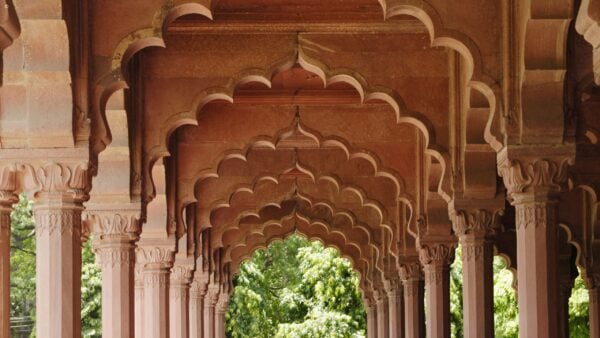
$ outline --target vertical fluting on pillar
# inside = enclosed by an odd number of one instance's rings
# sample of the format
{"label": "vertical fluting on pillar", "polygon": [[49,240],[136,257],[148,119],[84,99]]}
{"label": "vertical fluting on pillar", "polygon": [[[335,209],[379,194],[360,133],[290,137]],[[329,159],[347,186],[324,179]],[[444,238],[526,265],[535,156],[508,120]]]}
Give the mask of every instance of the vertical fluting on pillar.
{"label": "vertical fluting on pillar", "polygon": [[590,338],[600,338],[600,293],[597,287],[593,287],[588,289],[589,295],[589,326]]}
{"label": "vertical fluting on pillar", "polygon": [[9,166],[0,171],[0,337],[10,337],[10,250],[11,220],[10,215],[12,211],[12,205],[18,200],[16,195],[12,192],[15,187],[14,176],[14,172]]}
{"label": "vertical fluting on pillar", "polygon": [[144,338],[168,338],[169,319],[168,315],[169,303],[168,295],[169,287],[169,271],[173,263],[174,253],[171,248],[156,246],[145,245],[143,246],[138,246],[136,259],[143,264],[144,300],[143,304],[144,310]]}
{"label": "vertical fluting on pillar", "polygon": [[190,291],[190,331],[189,338],[203,338],[204,317],[203,319],[204,299],[207,292],[207,282],[201,280],[200,276],[196,276],[200,274],[197,270],[192,283]]}
{"label": "vertical fluting on pillar", "polygon": [[507,158],[507,154],[499,154],[499,171],[507,188],[509,197],[516,210],[518,283],[519,331],[521,337],[543,337],[554,338],[559,336],[558,271],[558,241],[557,204],[556,196],[567,179],[567,170],[570,160],[569,156],[552,156],[552,160],[522,156],[516,160]]}
{"label": "vertical fluting on pillar", "polygon": [[403,284],[404,304],[404,328],[405,338],[421,338],[425,337],[424,295],[424,286],[423,275],[420,264],[416,262],[401,264],[400,275]]}
{"label": "vertical fluting on pillar", "polygon": [[192,267],[176,265],[171,271],[169,293],[169,323],[170,337],[184,338],[188,338],[189,330],[189,293],[192,274]]}
{"label": "vertical fluting on pillar", "polygon": [[229,299],[229,295],[222,292],[219,296],[219,298],[215,308],[215,338],[226,338],[226,314],[228,309]]}
{"label": "vertical fluting on pillar", "polygon": [[26,169],[37,186],[35,195],[34,214],[36,222],[36,327],[37,337],[47,337],[76,338],[81,337],[81,217],[87,184],[87,162],[70,165],[51,163],[36,169],[30,168]]}
{"label": "vertical fluting on pillar", "polygon": [[476,210],[458,210],[453,216],[453,229],[459,240],[462,250],[463,274],[463,321],[465,338],[490,338],[494,337],[493,272],[493,248],[492,239],[495,229],[494,212],[477,208]]}
{"label": "vertical fluting on pillar", "polygon": [[103,338],[134,337],[134,265],[135,259],[134,244],[137,238],[138,226],[138,214],[119,213],[115,211],[101,211],[103,212],[88,213],[86,219],[93,232],[93,245],[102,274],[102,332]]}
{"label": "vertical fluting on pillar", "polygon": [[219,297],[219,285],[209,285],[207,295],[204,302],[204,318],[203,322],[204,328],[204,337],[215,337],[215,307],[218,301]]}
{"label": "vertical fluting on pillar", "polygon": [[134,338],[144,338],[144,289],[143,266],[142,262],[136,261],[134,271]]}
{"label": "vertical fluting on pillar", "polygon": [[389,338],[389,311],[387,295],[384,290],[379,290],[374,293],[375,297],[376,304],[377,310],[377,338]]}
{"label": "vertical fluting on pillar", "polygon": [[436,338],[449,338],[451,333],[450,330],[450,281],[449,268],[454,259],[454,244],[430,243],[425,244],[421,242],[419,246],[420,260],[423,267],[425,277],[426,299],[427,312],[426,310],[427,337]]}
{"label": "vertical fluting on pillar", "polygon": [[404,319],[403,316],[402,287],[400,278],[396,278],[391,280],[386,280],[384,284],[387,295],[388,303],[389,321],[389,338],[399,338],[404,337],[403,326]]}

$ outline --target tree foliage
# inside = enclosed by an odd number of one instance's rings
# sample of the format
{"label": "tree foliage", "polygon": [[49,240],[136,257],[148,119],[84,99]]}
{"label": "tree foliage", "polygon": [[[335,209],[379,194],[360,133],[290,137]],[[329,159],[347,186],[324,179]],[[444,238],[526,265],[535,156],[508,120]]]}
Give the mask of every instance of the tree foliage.
{"label": "tree foliage", "polygon": [[329,337],[364,337],[366,321],[361,295],[358,288],[358,276],[352,269],[351,263],[340,256],[336,250],[324,247],[320,242],[311,242],[294,234],[284,241],[271,244],[267,249],[255,252],[251,259],[241,264],[239,275],[234,279],[235,289],[232,295],[227,316],[227,332],[230,337],[276,337],[280,338]]}

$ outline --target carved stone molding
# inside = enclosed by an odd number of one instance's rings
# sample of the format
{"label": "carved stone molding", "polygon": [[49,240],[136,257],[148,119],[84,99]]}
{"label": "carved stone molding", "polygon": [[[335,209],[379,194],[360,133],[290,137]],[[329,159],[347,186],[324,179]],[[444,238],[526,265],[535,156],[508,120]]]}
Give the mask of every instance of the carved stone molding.
{"label": "carved stone molding", "polygon": [[415,281],[423,280],[423,274],[421,265],[417,262],[412,262],[414,263],[406,263],[401,265],[400,268],[400,277],[403,282],[408,281],[417,280]]}
{"label": "carved stone molding", "polygon": [[48,235],[48,236],[52,236],[56,233],[60,233],[62,235],[71,235],[79,237],[81,236],[81,218],[80,210],[76,209],[69,210],[53,209],[35,207],[34,215],[36,222],[36,234],[38,238]]}
{"label": "carved stone molding", "polygon": [[475,261],[479,261],[483,259],[485,251],[484,243],[462,243],[462,248],[463,261],[468,262]]}
{"label": "carved stone molding", "polygon": [[165,271],[158,272],[154,271],[145,271],[143,278],[144,282],[144,286],[146,289],[151,288],[165,288],[168,286],[169,280],[167,272]]}
{"label": "carved stone molding", "polygon": [[86,211],[84,214],[84,218],[87,223],[89,223],[91,232],[100,239],[106,239],[115,236],[124,236],[132,239],[132,240],[136,238],[139,231],[139,213],[127,211]]}
{"label": "carved stone molding", "polygon": [[194,280],[191,285],[190,291],[190,295],[192,299],[203,299],[207,292],[207,287],[208,283],[206,282],[201,281],[197,280]]}
{"label": "carved stone molding", "polygon": [[136,250],[136,261],[140,263],[144,268],[151,268],[166,269],[170,268],[173,264],[174,256],[174,251],[171,247],[149,246],[139,246]]}
{"label": "carved stone molding", "polygon": [[123,246],[119,247],[103,247],[96,251],[96,258],[99,265],[104,269],[125,266],[129,267],[134,263],[134,259],[133,246],[131,245],[127,247]]}
{"label": "carved stone molding", "polygon": [[443,282],[444,274],[444,269],[448,269],[441,266],[433,265],[428,265],[424,267],[425,283],[428,285],[438,285],[442,283]]}
{"label": "carved stone molding", "polygon": [[419,248],[419,256],[421,263],[424,267],[424,270],[428,265],[445,266],[449,266],[454,260],[454,254],[455,244],[431,243],[433,244],[421,244]]}
{"label": "carved stone molding", "polygon": [[208,289],[205,300],[205,307],[214,307],[218,304],[219,298],[220,290],[218,286],[214,287],[215,286],[209,286]]}
{"label": "carved stone molding", "polygon": [[229,295],[223,293],[219,295],[218,300],[215,306],[215,309],[216,313],[223,314],[227,312],[229,301]]}
{"label": "carved stone molding", "polygon": [[507,189],[508,196],[512,198],[514,194],[526,192],[536,188],[543,188],[547,189],[549,193],[556,193],[560,192],[567,180],[567,175],[568,167],[573,164],[573,158],[569,156],[563,156],[555,159],[537,158],[530,158],[526,157],[519,159],[509,159],[499,160],[498,169],[499,173],[502,178]]}
{"label": "carved stone molding", "polygon": [[39,193],[48,194],[58,194],[71,193],[76,200],[85,200],[87,197],[87,191],[89,187],[88,166],[87,160],[78,162],[70,162],[60,163],[52,162],[37,166],[29,164],[20,164],[19,166],[24,175],[24,187],[28,190]]}
{"label": "carved stone molding", "polygon": [[498,225],[496,221],[496,218],[492,212],[482,209],[476,209],[474,210],[458,210],[453,213],[453,228],[454,232],[459,238],[462,236],[471,234],[477,236],[486,236],[493,235],[497,231]]}
{"label": "carved stone molding", "polygon": [[191,283],[192,277],[192,267],[179,265],[175,265],[171,270],[171,276],[170,274],[171,283],[173,284],[188,285]]}
{"label": "carved stone molding", "polygon": [[518,229],[532,227],[546,226],[549,224],[556,224],[558,217],[557,213],[558,211],[555,205],[551,203],[528,203],[526,204],[518,204],[515,209],[516,213],[516,228]]}
{"label": "carved stone molding", "polygon": [[420,296],[421,282],[416,280],[411,280],[407,281],[403,281],[403,287],[404,295],[407,297],[416,297]]}
{"label": "carved stone molding", "polygon": [[10,208],[12,204],[16,203],[19,200],[15,192],[17,188],[16,173],[16,165],[6,165],[4,166],[0,166],[0,208]]}
{"label": "carved stone molding", "polygon": [[399,277],[394,279],[390,279],[384,280],[384,288],[387,294],[388,298],[394,298],[401,297],[402,287],[402,283]]}

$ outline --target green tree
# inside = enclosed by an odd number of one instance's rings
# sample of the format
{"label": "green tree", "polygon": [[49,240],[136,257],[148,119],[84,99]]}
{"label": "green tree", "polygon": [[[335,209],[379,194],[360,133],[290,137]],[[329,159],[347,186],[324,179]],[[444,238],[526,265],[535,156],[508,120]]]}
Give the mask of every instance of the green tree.
{"label": "green tree", "polygon": [[589,315],[588,311],[589,305],[589,294],[586,288],[580,272],[574,282],[574,285],[571,296],[569,300],[569,323],[570,337],[576,338],[589,337]]}
{"label": "green tree", "polygon": [[364,337],[366,319],[358,284],[359,280],[349,261],[341,257],[336,250],[324,247],[320,242],[311,242],[294,234],[286,240],[273,243],[266,249],[255,252],[250,260],[242,263],[239,274],[234,280],[235,288],[232,295],[227,315],[227,332],[230,337],[303,337]]}

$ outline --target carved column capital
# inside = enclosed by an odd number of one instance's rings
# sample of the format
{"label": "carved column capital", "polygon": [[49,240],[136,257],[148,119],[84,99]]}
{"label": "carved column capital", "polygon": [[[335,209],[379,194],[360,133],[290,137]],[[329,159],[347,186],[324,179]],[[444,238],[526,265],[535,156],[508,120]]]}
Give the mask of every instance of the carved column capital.
{"label": "carved column capital", "polygon": [[400,265],[400,277],[403,282],[410,281],[418,281],[423,280],[423,274],[421,265],[417,262],[412,262],[410,263],[404,263]]}
{"label": "carved column capital", "polygon": [[496,214],[486,209],[475,209],[467,210],[464,209],[460,210],[456,210],[451,214],[454,233],[460,238],[464,236],[471,235],[477,237],[486,237],[494,235],[497,231],[499,227]]}
{"label": "carved column capital", "polygon": [[215,309],[216,313],[223,314],[227,312],[229,301],[229,295],[224,293],[221,293],[218,298],[218,300],[215,306]]}
{"label": "carved column capital", "polygon": [[187,285],[191,283],[192,279],[192,272],[193,268],[191,266],[181,265],[176,264],[171,270],[170,280],[172,285]]}
{"label": "carved column capital", "polygon": [[545,156],[543,149],[540,149],[539,154],[510,154],[506,149],[500,152],[498,156],[498,171],[503,180],[506,187],[509,198],[515,199],[518,194],[540,190],[544,194],[554,194],[561,191],[568,178],[568,167],[574,164],[574,152],[569,148],[560,148],[556,151],[552,150],[547,151],[549,156]]}
{"label": "carved column capital", "polygon": [[16,177],[17,171],[15,165],[5,165],[0,167],[0,212],[3,209],[10,210],[12,209],[12,205],[18,201],[18,196],[14,193],[17,189],[17,184]]}
{"label": "carved column capital", "polygon": [[38,198],[49,197],[59,195],[70,195],[74,201],[85,201],[88,197],[87,193],[89,189],[88,165],[88,161],[66,161],[64,162],[49,162],[37,165],[29,164],[20,164],[19,167],[24,175],[24,187],[28,190],[34,192]]}
{"label": "carved column capital", "polygon": [[396,278],[392,279],[388,279],[384,280],[384,288],[387,294],[388,298],[396,298],[401,297],[402,287],[402,283],[400,279],[401,278]]}
{"label": "carved column capital", "polygon": [[205,305],[208,307],[215,307],[219,300],[220,290],[219,286],[210,285],[208,288],[206,296],[206,300]]}
{"label": "carved column capital", "polygon": [[134,211],[108,210],[101,211],[86,211],[83,216],[85,223],[87,223],[93,235],[99,240],[109,240],[112,238],[121,238],[131,240],[135,240],[139,231],[139,213]]}
{"label": "carved column capital", "polygon": [[419,248],[419,257],[420,261],[423,266],[431,265],[442,266],[449,266],[454,260],[454,252],[456,245],[455,243],[420,243]]}
{"label": "carved column capital", "polygon": [[174,255],[174,249],[169,246],[139,246],[136,250],[136,259],[141,265],[145,269],[169,269],[173,265]]}

